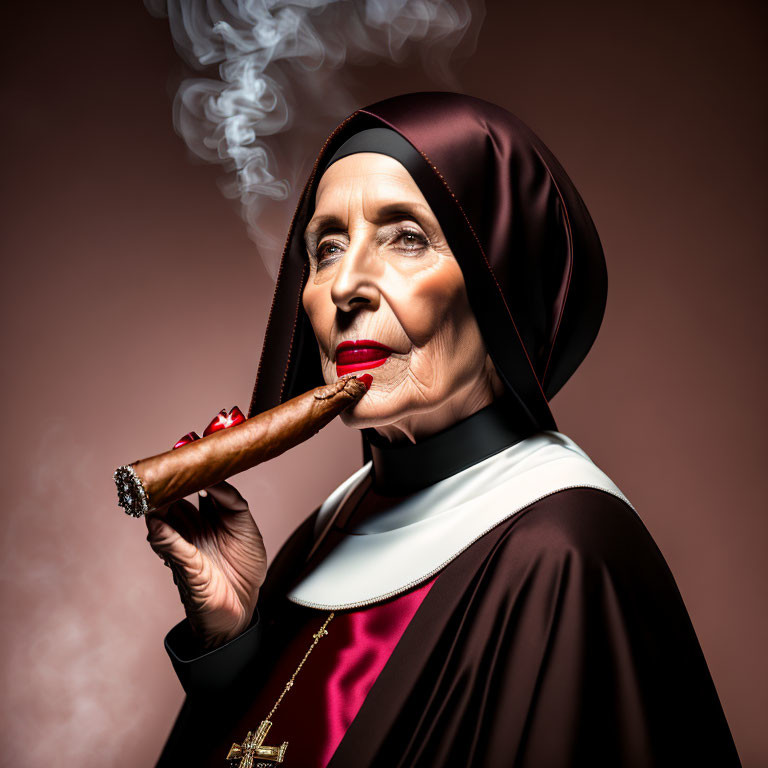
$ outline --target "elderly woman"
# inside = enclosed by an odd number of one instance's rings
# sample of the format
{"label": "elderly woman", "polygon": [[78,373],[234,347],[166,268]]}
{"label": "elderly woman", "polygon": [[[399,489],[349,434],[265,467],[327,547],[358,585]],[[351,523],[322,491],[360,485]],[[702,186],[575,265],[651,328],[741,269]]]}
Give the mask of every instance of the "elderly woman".
{"label": "elderly woman", "polygon": [[185,501],[148,520],[150,544],[172,566],[188,618],[169,633],[165,644],[188,696],[159,765],[285,765],[298,767],[401,766],[737,765],[739,761],[712,682],[676,585],[660,553],[627,499],[570,439],[558,433],[547,403],[573,373],[595,340],[606,301],[606,273],[598,236],[582,200],[556,159],[526,126],[498,106],[447,92],[401,96],[358,111],[341,123],[323,147],[299,203],[285,247],[251,407],[256,414],[314,386],[351,373],[363,379],[369,392],[341,418],[362,435],[365,462],[292,535],[268,570],[260,534],[245,502],[230,485],[215,486],[201,496],[199,511]]}

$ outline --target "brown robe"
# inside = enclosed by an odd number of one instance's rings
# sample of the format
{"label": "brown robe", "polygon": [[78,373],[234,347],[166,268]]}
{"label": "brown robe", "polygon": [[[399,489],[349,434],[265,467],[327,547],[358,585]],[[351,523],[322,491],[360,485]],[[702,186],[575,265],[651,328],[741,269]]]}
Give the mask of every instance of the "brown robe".
{"label": "brown robe", "polygon": [[[418,609],[331,760],[329,768],[447,768],[451,766],[624,766],[739,765],[738,757],[708,669],[675,582],[659,550],[633,510],[617,497],[595,489],[577,488],[553,493],[495,527],[446,566]],[[259,601],[260,622],[242,636],[210,654],[197,655],[183,622],[168,636],[167,647],[189,695],[157,765],[223,765],[220,741],[230,724],[247,707],[260,678],[301,621],[301,609],[283,598],[298,573],[311,543],[313,515],[293,534],[273,563]]]}

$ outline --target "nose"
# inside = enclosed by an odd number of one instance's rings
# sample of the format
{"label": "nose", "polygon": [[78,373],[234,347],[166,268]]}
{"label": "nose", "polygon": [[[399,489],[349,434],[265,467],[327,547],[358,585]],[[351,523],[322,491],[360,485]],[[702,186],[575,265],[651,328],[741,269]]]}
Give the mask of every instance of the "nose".
{"label": "nose", "polygon": [[365,243],[357,243],[353,242],[344,254],[341,259],[331,286],[331,299],[342,312],[349,312],[362,307],[375,310],[379,306],[380,295],[377,283],[378,273],[375,256]]}

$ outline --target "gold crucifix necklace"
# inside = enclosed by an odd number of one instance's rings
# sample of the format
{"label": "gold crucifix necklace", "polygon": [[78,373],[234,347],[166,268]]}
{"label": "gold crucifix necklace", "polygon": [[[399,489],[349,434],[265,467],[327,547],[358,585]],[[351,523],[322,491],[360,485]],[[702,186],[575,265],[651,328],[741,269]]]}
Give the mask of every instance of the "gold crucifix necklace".
{"label": "gold crucifix necklace", "polygon": [[[261,722],[255,732],[249,730],[242,744],[234,743],[227,754],[227,760],[231,766],[238,768],[262,768],[269,768],[268,763],[283,763],[288,742],[283,742],[279,747],[263,745],[267,735],[272,725],[271,718],[286,694],[292,687],[296,677],[319,640],[328,634],[327,628],[335,614],[331,612],[317,633],[313,635],[313,641],[266,718]],[[369,477],[358,486],[350,491],[337,508],[330,522],[334,524],[342,509],[350,507],[348,503],[352,496],[351,512],[355,511],[370,485]],[[307,562],[322,542],[330,526],[328,526],[318,539],[307,557]],[[254,765],[254,760],[260,761]],[[347,513],[347,520],[351,513]]]}
{"label": "gold crucifix necklace", "polygon": [[[233,743],[226,757],[232,767],[237,760],[237,768],[268,768],[267,762],[276,763],[283,763],[288,742],[284,742],[279,746],[264,746],[263,743],[272,724],[271,718],[286,694],[292,687],[296,677],[320,639],[328,634],[327,628],[335,614],[331,612],[317,633],[314,634],[312,643],[267,716],[259,725],[255,732],[249,730],[242,744]],[[254,760],[260,760],[255,765]]]}

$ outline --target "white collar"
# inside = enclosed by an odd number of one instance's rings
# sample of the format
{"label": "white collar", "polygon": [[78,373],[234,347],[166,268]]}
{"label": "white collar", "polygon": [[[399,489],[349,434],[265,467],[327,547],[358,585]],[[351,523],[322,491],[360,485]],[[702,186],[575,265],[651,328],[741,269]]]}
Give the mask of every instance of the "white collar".
{"label": "white collar", "polygon": [[[290,601],[304,606],[325,609],[342,609],[359,607],[390,598],[432,577],[475,541],[500,523],[541,498],[567,488],[586,487],[603,490],[629,503],[621,492],[572,440],[558,432],[542,432],[525,439],[478,463],[414,494],[401,503],[347,531],[341,540],[287,595]],[[369,462],[341,484],[320,507],[315,526],[315,539],[325,536],[343,502],[372,470]]]}

